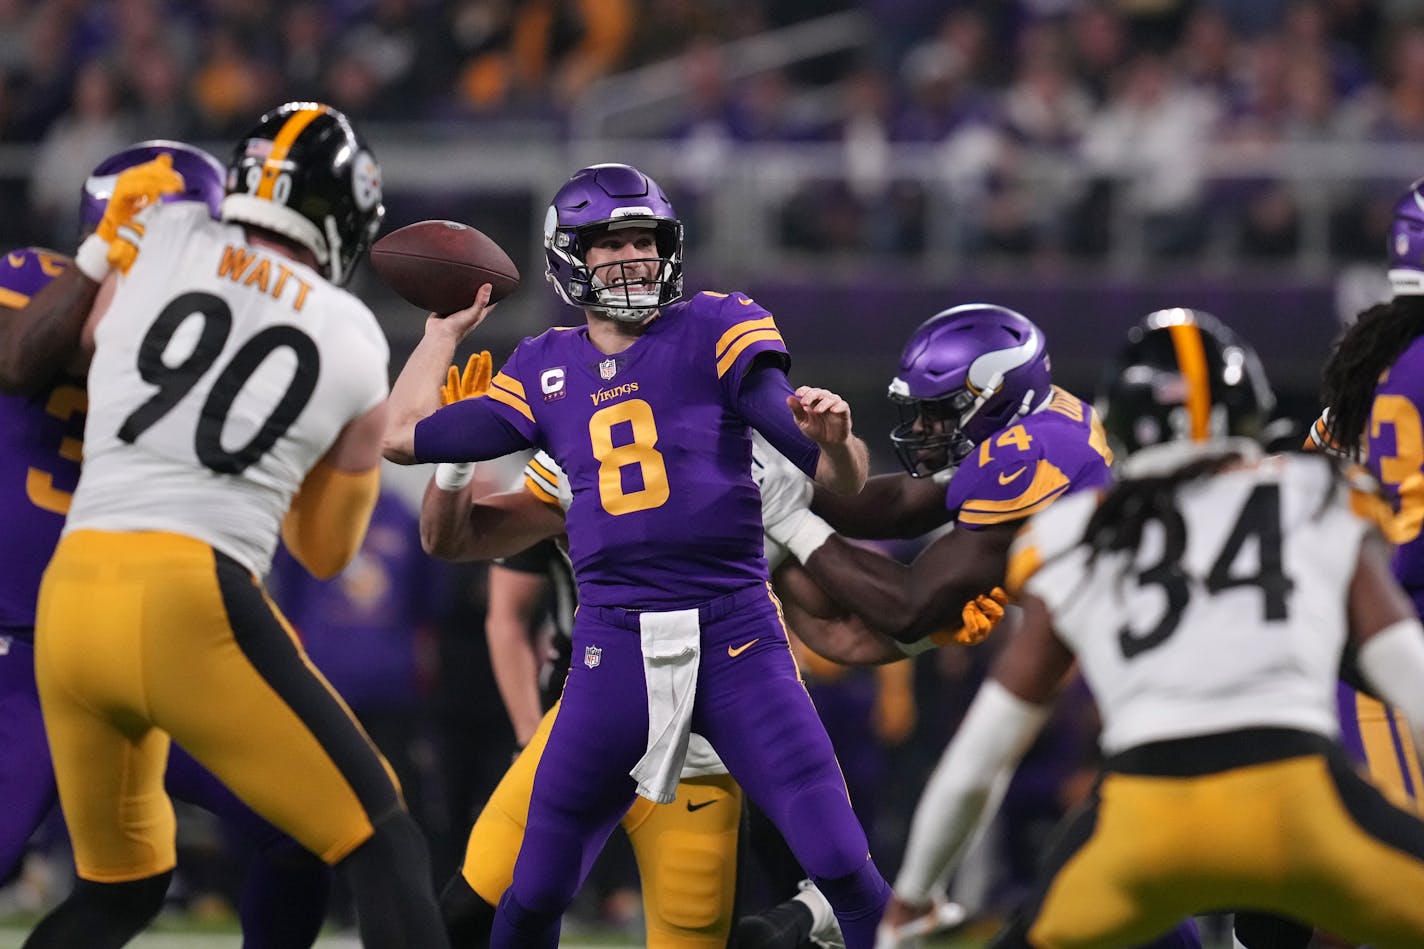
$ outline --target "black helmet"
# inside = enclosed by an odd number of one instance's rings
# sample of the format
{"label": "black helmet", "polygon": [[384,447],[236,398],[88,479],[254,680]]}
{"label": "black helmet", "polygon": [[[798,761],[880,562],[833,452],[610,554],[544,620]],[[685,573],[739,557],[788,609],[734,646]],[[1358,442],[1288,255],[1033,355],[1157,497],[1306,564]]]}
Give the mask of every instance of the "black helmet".
{"label": "black helmet", "polygon": [[341,112],[317,102],[290,102],[263,115],[254,128],[240,140],[227,170],[226,195],[221,206],[221,220],[252,224],[290,238],[313,251],[322,272],[333,284],[342,285],[348,280],[357,258],[369,247],[384,215],[380,169],[366,144]]}
{"label": "black helmet", "polygon": [[1118,452],[1130,453],[1147,446],[1170,440],[1202,441],[1211,438],[1229,436],[1260,438],[1276,402],[1259,358],[1254,349],[1213,316],[1198,310],[1176,308],[1155,311],[1128,332],[1128,341],[1100,383],[1095,406],[1104,423],[1112,447]]}

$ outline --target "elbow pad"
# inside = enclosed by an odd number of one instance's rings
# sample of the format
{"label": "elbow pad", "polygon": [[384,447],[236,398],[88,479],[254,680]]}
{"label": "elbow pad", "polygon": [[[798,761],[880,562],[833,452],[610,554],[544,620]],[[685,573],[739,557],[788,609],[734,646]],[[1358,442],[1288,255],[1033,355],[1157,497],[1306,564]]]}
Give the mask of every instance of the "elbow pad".
{"label": "elbow pad", "polygon": [[351,561],[363,541],[379,492],[379,467],[362,472],[344,472],[320,462],[308,474],[299,492],[293,499],[282,525],[282,537],[292,556],[316,578],[325,579],[335,576]]}

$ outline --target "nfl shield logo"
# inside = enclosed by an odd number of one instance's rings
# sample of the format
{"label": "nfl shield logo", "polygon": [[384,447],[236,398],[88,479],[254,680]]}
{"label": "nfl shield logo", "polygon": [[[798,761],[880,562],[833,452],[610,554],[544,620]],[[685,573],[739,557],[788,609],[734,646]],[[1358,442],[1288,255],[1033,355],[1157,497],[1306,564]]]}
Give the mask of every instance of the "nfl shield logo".
{"label": "nfl shield logo", "polygon": [[611,357],[600,362],[598,366],[600,377],[605,380],[610,380],[616,375],[617,369],[617,364],[615,359]]}
{"label": "nfl shield logo", "polygon": [[590,645],[585,647],[584,658],[584,663],[587,668],[593,669],[599,666],[601,662],[602,648]]}

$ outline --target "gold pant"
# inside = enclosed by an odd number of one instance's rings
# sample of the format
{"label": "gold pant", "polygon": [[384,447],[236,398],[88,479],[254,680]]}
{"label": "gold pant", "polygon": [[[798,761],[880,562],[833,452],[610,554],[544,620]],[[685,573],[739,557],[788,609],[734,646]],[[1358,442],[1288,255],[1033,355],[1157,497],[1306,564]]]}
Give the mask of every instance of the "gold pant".
{"label": "gold pant", "polygon": [[1028,942],[1039,949],[1142,945],[1194,912],[1248,908],[1285,914],[1312,923],[1349,940],[1384,947],[1419,947],[1424,940],[1424,821],[1394,806],[1353,771],[1341,752],[1293,757],[1185,778],[1108,772],[1091,802],[1070,824],[1052,858],[1052,877],[1029,907]]}
{"label": "gold pant", "polygon": [[195,539],[163,532],[121,533],[77,531],[62,538],[40,588],[36,635],[36,676],[62,805],[80,877],[97,882],[125,882],[165,872],[175,865],[175,821],[163,780],[171,736],[259,814],[331,864],[337,862],[371,836],[373,824],[404,806],[395,777],[347,707],[310,663],[291,629],[254,576],[236,562]]}
{"label": "gold pant", "polygon": [[[639,797],[621,822],[634,848],[640,874],[649,949],[720,949],[727,944],[733,922],[738,834],[743,792],[728,774],[686,779],[678,787],[676,801],[661,806]],[[469,838],[461,875],[484,901],[496,906],[510,883],[524,833],[534,776],[559,707],[557,703],[544,717],[532,739],[502,779],[476,821]]]}

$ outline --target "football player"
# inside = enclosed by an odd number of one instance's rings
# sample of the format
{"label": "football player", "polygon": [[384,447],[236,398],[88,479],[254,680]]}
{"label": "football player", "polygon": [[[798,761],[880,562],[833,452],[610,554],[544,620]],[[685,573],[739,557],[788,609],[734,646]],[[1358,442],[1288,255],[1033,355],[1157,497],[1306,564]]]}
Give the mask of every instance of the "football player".
{"label": "football player", "polygon": [[[905,419],[891,434],[907,473],[876,477],[859,497],[833,499],[817,495],[809,509],[767,523],[768,535],[786,546],[838,605],[899,639],[911,651],[934,646],[945,639],[944,620],[958,612],[954,597],[976,598],[997,590],[1006,575],[1009,543],[1026,518],[1076,491],[1100,487],[1110,481],[1112,452],[1104,429],[1093,407],[1053,384],[1043,331],[1022,315],[1002,307],[974,303],[943,311],[922,324],[906,343],[889,396],[903,407]],[[905,536],[947,521],[956,528],[934,540],[909,567],[832,534],[832,525],[857,536]],[[1189,919],[1163,939],[1162,946],[1200,946],[1195,926]]]}
{"label": "football player", "polygon": [[[34,247],[10,252],[0,266],[0,365],[4,365],[0,399],[9,483],[24,491],[9,501],[10,541],[0,553],[0,725],[0,798],[7,802],[0,814],[0,880],[17,870],[26,843],[58,797],[44,730],[34,672],[33,631],[40,577],[57,544],[77,478],[86,409],[85,378],[92,342],[80,339],[99,288],[90,280],[64,273],[73,265],[67,257]],[[254,847],[238,907],[243,930],[250,946],[301,948],[313,944],[324,920],[330,878],[324,864],[252,812],[236,795],[175,745],[165,773],[165,785],[174,797],[218,815],[233,835]],[[200,150],[178,142],[150,141],[129,147],[101,161],[85,182],[80,212],[84,236],[100,224],[119,173],[166,153],[183,179],[183,190],[162,199],[203,203],[215,217],[222,197],[225,170],[217,160]]]}
{"label": "football player", "polygon": [[682,225],[655,183],[631,166],[611,164],[584,168],[557,191],[546,218],[545,243],[549,275],[561,299],[584,310],[585,325],[524,340],[493,380],[488,395],[439,408],[433,383],[444,377],[455,345],[487,315],[487,287],[470,309],[443,319],[433,318],[393,389],[387,457],[397,462],[480,460],[539,445],[561,463],[572,486],[567,528],[581,604],[574,626],[574,663],[535,775],[524,844],[494,921],[493,946],[555,946],[561,917],[602,843],[638,795],[661,802],[673,801],[692,730],[709,740],[738,782],[772,819],[834,908],[848,947],[868,947],[887,888],[867,852],[866,838],[850,806],[828,738],[796,674],[762,551],[760,508],[750,470],[752,426],[811,477],[834,490],[854,492],[864,483],[867,460],[844,400],[825,390],[789,387],[785,346],[770,314],[742,294],[701,293],[681,303]]}
{"label": "football player", "polygon": [[184,185],[168,154],[119,173],[98,229],[79,247],[71,277],[91,294],[113,274],[117,285],[95,331],[83,467],[60,542],[42,581],[37,609],[35,668],[44,720],[79,879],[72,893],[36,927],[26,947],[123,946],[161,907],[175,863],[173,810],[162,783],[171,740],[175,741],[266,818],[346,875],[356,900],[362,939],[373,946],[447,946],[428,876],[426,849],[387,766],[342,702],[307,662],[296,638],[260,585],[281,530],[291,552],[315,574],[334,575],[356,551],[375,501],[385,408],[387,345],[369,309],[341,288],[383,217],[379,167],[344,115],[317,103],[291,103],[265,114],[235,149],[217,222],[204,204],[157,202]]}
{"label": "football player", "polygon": [[912,823],[911,840],[881,935],[882,947],[899,946],[902,927],[930,907],[933,882],[952,864],[1048,713],[1055,691],[1076,660],[1102,711],[1105,772],[1095,793],[1051,848],[1040,884],[993,945],[1006,947],[1129,946],[1166,931],[1186,914],[1235,906],[1286,914],[1377,945],[1410,946],[1424,941],[1424,908],[1411,895],[1424,881],[1424,825],[1357,776],[1339,745],[1334,683],[1347,640],[1354,644],[1364,677],[1414,716],[1424,710],[1417,684],[1424,672],[1424,630],[1392,576],[1374,522],[1388,521],[1383,503],[1322,458],[1263,455],[1255,440],[1223,437],[1212,423],[1233,413],[1207,382],[1204,361],[1180,361],[1191,397],[1178,420],[1137,403],[1111,404],[1107,416],[1152,444],[1126,459],[1115,488],[1076,495],[1035,516],[1014,541],[1008,583],[1025,613],[932,778]]}
{"label": "football player", "polygon": [[[875,477],[859,497],[834,499],[818,491],[810,508],[767,524],[768,535],[784,545],[841,607],[906,643],[933,644],[924,637],[941,630],[963,605],[989,593],[1003,581],[1008,545],[1018,524],[1073,491],[1105,484],[1110,478],[1111,451],[1092,407],[1052,384],[1044,333],[1021,314],[995,305],[969,304],[943,311],[923,323],[907,341],[889,394],[907,417],[890,435],[907,473]],[[933,541],[910,566],[836,536],[885,537],[914,536],[951,521],[957,528]]]}
{"label": "football player", "polygon": [[[518,673],[501,677],[501,692],[533,691],[537,661],[527,636],[527,616],[545,583],[525,584],[533,565],[549,572],[556,595],[556,631],[553,654],[538,675],[539,689],[532,705],[554,706],[569,666],[570,637],[559,617],[571,619],[575,603],[565,554],[552,540],[562,535],[566,508],[572,499],[567,478],[549,455],[540,452],[526,465],[522,490],[477,498],[466,484],[473,473],[439,465],[422,508],[422,534],[433,554],[453,560],[495,558],[531,543],[529,551],[504,558],[502,567],[515,584],[509,595],[527,609],[512,608],[511,629],[498,651],[513,654]],[[661,808],[639,798],[622,821],[639,861],[650,947],[725,946],[731,933],[741,793],[711,749],[695,735],[676,802]],[[509,884],[526,820],[530,783],[553,713],[515,733],[526,747],[485,807],[470,834],[465,863],[442,893],[442,907],[456,948],[486,945],[496,903]],[[803,592],[782,600],[794,631],[826,653],[847,664],[879,663],[905,658],[894,641],[833,610],[829,604],[806,591],[809,578],[799,582],[788,578],[800,569],[769,541],[767,560],[779,592],[790,586]],[[769,919],[753,918],[738,923],[737,945],[771,948],[838,939],[839,931],[827,902],[813,885],[806,885],[784,911]],[[765,515],[774,517],[781,500],[810,487],[806,477],[757,436],[752,457]],[[991,600],[965,606],[964,622],[978,629],[1002,618],[1002,606]],[[496,609],[495,578],[491,578],[491,620]],[[491,652],[497,652],[491,628]]]}

